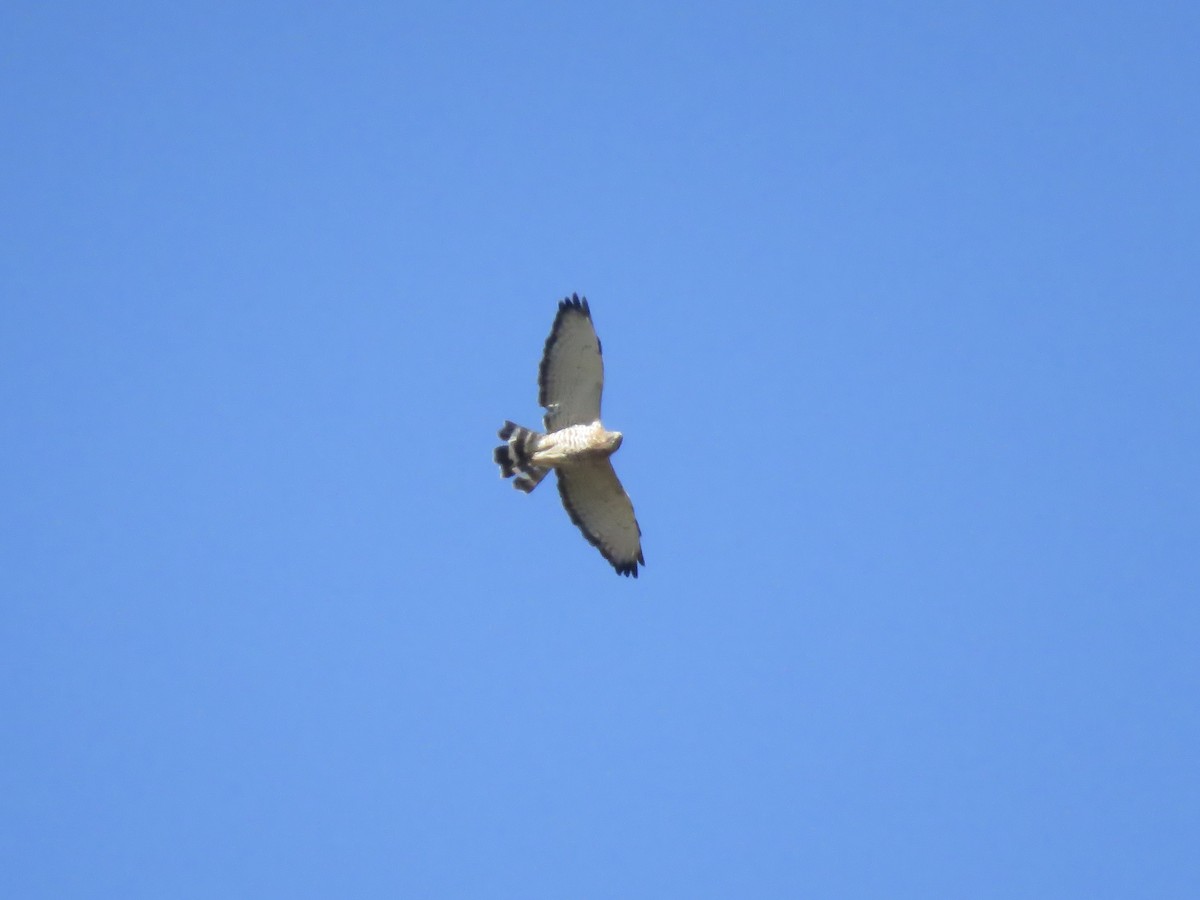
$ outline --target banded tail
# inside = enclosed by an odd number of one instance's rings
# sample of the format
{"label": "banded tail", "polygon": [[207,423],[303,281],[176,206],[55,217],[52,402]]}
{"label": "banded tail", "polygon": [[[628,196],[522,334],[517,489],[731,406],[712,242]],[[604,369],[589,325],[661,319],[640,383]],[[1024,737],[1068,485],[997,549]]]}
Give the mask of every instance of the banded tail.
{"label": "banded tail", "polygon": [[507,443],[496,448],[494,452],[494,460],[500,466],[502,478],[514,477],[513,487],[529,494],[546,476],[550,469],[532,465],[529,460],[532,454],[537,448],[538,441],[542,435],[507,420],[498,433],[499,438]]}

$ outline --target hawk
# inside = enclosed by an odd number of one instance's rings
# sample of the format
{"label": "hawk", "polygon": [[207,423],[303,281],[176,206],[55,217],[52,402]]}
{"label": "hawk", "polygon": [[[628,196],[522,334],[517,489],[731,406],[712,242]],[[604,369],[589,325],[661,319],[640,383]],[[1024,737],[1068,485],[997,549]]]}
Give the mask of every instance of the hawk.
{"label": "hawk", "polygon": [[620,575],[638,577],[638,564],[645,565],[640,543],[641,532],[631,503],[611,464],[610,457],[622,444],[622,433],[606,431],[600,420],[603,368],[601,344],[594,329],[587,300],[575,295],[561,301],[539,367],[539,405],[545,408],[543,434],[506,421],[498,434],[505,443],[494,450],[494,458],[504,478],[514,478],[514,488],[529,494],[554,468],[562,501],[571,520]]}

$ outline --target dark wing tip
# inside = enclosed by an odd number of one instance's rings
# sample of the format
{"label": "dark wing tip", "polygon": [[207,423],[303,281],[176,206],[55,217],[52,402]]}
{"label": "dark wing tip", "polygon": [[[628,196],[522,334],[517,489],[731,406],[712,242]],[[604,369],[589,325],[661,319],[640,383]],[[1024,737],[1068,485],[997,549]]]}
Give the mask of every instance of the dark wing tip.
{"label": "dark wing tip", "polygon": [[575,310],[581,312],[590,319],[590,309],[586,298],[581,298],[577,293],[573,293],[571,296],[560,301],[559,306],[560,311]]}

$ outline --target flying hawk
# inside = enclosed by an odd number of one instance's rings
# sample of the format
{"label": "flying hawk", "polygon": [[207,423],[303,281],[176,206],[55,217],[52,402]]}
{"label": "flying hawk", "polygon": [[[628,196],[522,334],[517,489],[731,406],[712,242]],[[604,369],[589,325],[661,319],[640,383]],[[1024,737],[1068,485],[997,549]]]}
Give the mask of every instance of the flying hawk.
{"label": "flying hawk", "polygon": [[504,478],[514,477],[514,487],[529,494],[553,468],[556,472],[561,499],[571,520],[621,575],[638,577],[638,563],[645,565],[640,543],[640,531],[632,505],[609,460],[622,443],[622,433],[606,431],[600,420],[603,366],[601,345],[593,326],[587,300],[575,295],[561,302],[539,368],[539,404],[546,409],[543,434],[506,421],[498,436],[507,443],[495,449],[494,456]]}

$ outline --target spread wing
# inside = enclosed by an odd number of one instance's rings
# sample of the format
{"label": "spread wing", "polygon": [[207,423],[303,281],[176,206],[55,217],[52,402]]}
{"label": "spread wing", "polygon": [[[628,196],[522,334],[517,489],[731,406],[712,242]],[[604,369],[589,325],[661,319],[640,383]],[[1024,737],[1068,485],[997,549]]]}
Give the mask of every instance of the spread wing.
{"label": "spread wing", "polygon": [[576,424],[588,424],[599,420],[603,382],[603,367],[601,345],[593,326],[587,301],[574,295],[561,302],[550,334],[547,339],[539,371],[539,404],[546,409],[544,423],[546,431],[556,431]]}
{"label": "spread wing", "polygon": [[638,577],[638,563],[645,564],[640,542],[641,532],[630,500],[623,488],[608,458],[601,458],[557,468],[558,486],[563,503],[571,519],[584,535],[614,567],[619,575]]}

